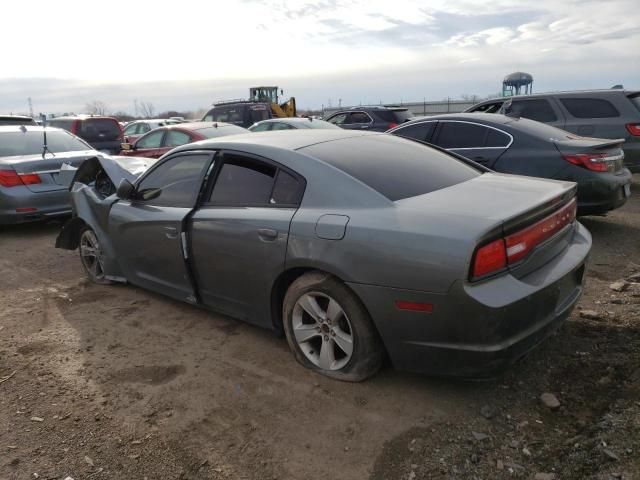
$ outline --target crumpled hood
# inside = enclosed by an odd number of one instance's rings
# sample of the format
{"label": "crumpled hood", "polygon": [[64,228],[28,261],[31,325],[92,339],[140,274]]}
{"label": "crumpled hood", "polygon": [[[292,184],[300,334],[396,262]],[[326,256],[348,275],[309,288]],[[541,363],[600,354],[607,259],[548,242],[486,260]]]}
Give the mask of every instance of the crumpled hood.
{"label": "crumpled hood", "polygon": [[126,179],[132,183],[151,166],[157,161],[156,159],[141,157],[113,156],[104,155],[98,155],[84,161],[77,169],[69,164],[63,164],[60,173],[61,182],[71,188],[74,182],[86,183],[93,180],[99,168],[103,168],[115,186],[119,185],[122,179]]}

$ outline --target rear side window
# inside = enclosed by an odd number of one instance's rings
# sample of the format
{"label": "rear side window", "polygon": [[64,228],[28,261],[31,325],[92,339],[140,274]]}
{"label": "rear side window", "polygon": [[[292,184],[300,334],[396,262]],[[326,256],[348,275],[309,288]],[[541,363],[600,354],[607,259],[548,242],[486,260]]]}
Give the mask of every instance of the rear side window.
{"label": "rear side window", "polygon": [[277,169],[270,165],[257,161],[225,155],[225,161],[216,180],[210,200],[213,204],[232,205],[268,205]]}
{"label": "rear side window", "polygon": [[399,200],[428,193],[467,181],[480,175],[480,170],[452,156],[422,144],[392,135],[374,135],[370,136],[347,138],[331,142],[322,143],[303,148],[299,151],[317,158],[332,165],[377,191],[392,201]]}
{"label": "rear side window", "polygon": [[509,146],[511,139],[507,134],[497,130],[489,128],[487,136],[485,142],[485,147],[500,148]]}
{"label": "rear side window", "polygon": [[630,101],[631,101],[638,110],[640,110],[640,94],[636,94],[628,97]]}
{"label": "rear side window", "polygon": [[289,205],[297,205],[300,203],[304,187],[303,182],[283,170],[279,170],[271,196],[270,203],[274,204]]}
{"label": "rear side window", "polygon": [[393,134],[396,135],[421,141],[429,141],[434,129],[438,122],[424,122],[420,123],[410,124],[407,126],[394,131]]}
{"label": "rear side window", "polygon": [[237,206],[255,205],[262,206],[273,205],[289,206],[299,204],[304,188],[304,182],[290,174],[270,164],[254,159],[228,154],[224,154],[224,161],[217,178],[210,199],[211,204]]}
{"label": "rear side window", "polygon": [[153,205],[160,206],[189,208],[194,205],[199,191],[204,173],[209,164],[209,156],[200,154],[175,157],[164,162],[143,178],[136,190],[137,200],[146,201]]}
{"label": "rear side window", "polygon": [[79,122],[80,125],[77,134],[88,141],[102,141],[117,140],[119,137],[121,132],[119,126],[115,120],[107,119],[86,119]]}
{"label": "rear side window", "polygon": [[348,114],[346,113],[341,113],[343,114],[338,114],[332,117],[327,120],[328,122],[336,125],[340,125],[344,124]]}
{"label": "rear side window", "polygon": [[453,149],[462,148],[479,148],[485,146],[485,138],[489,129],[485,127],[475,124],[459,122],[440,122],[440,127],[436,139],[434,143],[443,148],[449,148]]}
{"label": "rear side window", "polygon": [[366,113],[362,112],[355,112],[350,114],[348,119],[346,123],[352,124],[359,123],[370,123],[371,119]]}
{"label": "rear side window", "polygon": [[576,118],[610,118],[619,117],[620,115],[618,111],[611,102],[603,99],[589,98],[561,98],[560,100],[563,105],[572,116]]}
{"label": "rear side window", "polygon": [[552,122],[557,121],[557,117],[548,100],[544,99],[533,99],[529,100],[513,100],[510,113],[520,117],[522,117],[541,122]]}

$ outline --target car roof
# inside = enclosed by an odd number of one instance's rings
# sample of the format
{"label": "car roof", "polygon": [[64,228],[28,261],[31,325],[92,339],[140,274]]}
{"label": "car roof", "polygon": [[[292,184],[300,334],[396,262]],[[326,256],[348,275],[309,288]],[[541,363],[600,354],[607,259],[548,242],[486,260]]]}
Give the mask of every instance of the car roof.
{"label": "car roof", "polygon": [[235,146],[245,145],[250,146],[261,146],[277,148],[288,150],[297,150],[320,143],[330,142],[343,139],[369,135],[384,135],[383,133],[332,129],[298,129],[294,130],[286,130],[261,132],[259,135],[254,133],[240,134],[205,140],[178,147],[172,151],[189,150],[207,148],[231,148]]}
{"label": "car roof", "polygon": [[331,114],[331,115],[350,112],[359,111],[371,110],[388,111],[407,111],[409,107],[399,106],[394,106],[372,105],[368,106],[364,105],[362,106],[355,106],[341,109]]}
{"label": "car roof", "polygon": [[313,119],[306,117],[281,117],[283,118],[277,117],[279,118],[273,118],[262,120],[255,124],[270,123],[280,122],[301,123],[306,123],[318,121],[325,121],[318,119]]}
{"label": "car roof", "polygon": [[547,92],[542,92],[512,96],[500,97],[484,100],[473,105],[477,105],[494,102],[505,101],[510,99],[541,98],[560,95],[565,96],[583,96],[593,94],[602,95],[600,94],[611,95],[621,94],[626,96],[640,93],[636,90],[620,89],[592,89],[590,90],[557,91]]}
{"label": "car roof", "polygon": [[65,131],[63,132],[69,133],[65,130],[60,128],[52,127],[45,127],[37,125],[4,125],[0,127],[0,133],[21,132],[33,131],[35,132]]}
{"label": "car roof", "polygon": [[169,130],[178,129],[182,129],[196,131],[201,129],[210,128],[218,128],[222,129],[228,127],[239,127],[236,125],[224,122],[200,122],[188,122],[172,124],[167,125],[160,127]]}
{"label": "car roof", "polygon": [[478,121],[487,123],[506,124],[513,121],[516,117],[512,117],[500,114],[479,112],[473,112],[465,113],[443,114],[428,116],[413,117],[409,120],[398,127],[405,126],[413,123],[431,120],[435,121],[442,120],[457,120]]}
{"label": "car roof", "polygon": [[117,121],[115,117],[104,115],[92,115],[80,114],[78,115],[71,115],[55,117],[48,120],[48,121],[63,120],[75,120],[96,119],[107,119]]}

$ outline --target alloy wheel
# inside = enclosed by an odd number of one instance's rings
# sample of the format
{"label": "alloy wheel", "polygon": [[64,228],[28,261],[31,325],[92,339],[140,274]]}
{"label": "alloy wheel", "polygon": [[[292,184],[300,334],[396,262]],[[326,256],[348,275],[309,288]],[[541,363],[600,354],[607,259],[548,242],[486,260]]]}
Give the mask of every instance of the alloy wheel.
{"label": "alloy wheel", "polygon": [[326,294],[312,291],[304,294],[297,300],[293,309],[292,320],[292,328],[296,343],[308,360],[318,367],[325,370],[338,370],[347,365],[353,355],[354,341],[353,329],[344,310],[336,300]]}

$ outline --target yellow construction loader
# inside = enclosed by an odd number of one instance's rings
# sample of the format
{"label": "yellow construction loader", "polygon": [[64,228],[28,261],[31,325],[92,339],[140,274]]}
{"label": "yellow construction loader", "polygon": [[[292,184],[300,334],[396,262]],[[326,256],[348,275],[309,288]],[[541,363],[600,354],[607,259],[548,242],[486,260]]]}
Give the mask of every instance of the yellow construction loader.
{"label": "yellow construction loader", "polygon": [[[280,103],[278,92],[279,88],[276,86],[261,86],[257,87],[250,87],[250,95],[249,100],[252,101],[269,103],[274,117],[284,118],[285,117],[295,117],[297,113],[296,110],[296,102],[295,97],[291,97],[287,101]],[[283,90],[280,88],[280,95],[283,95]]]}

